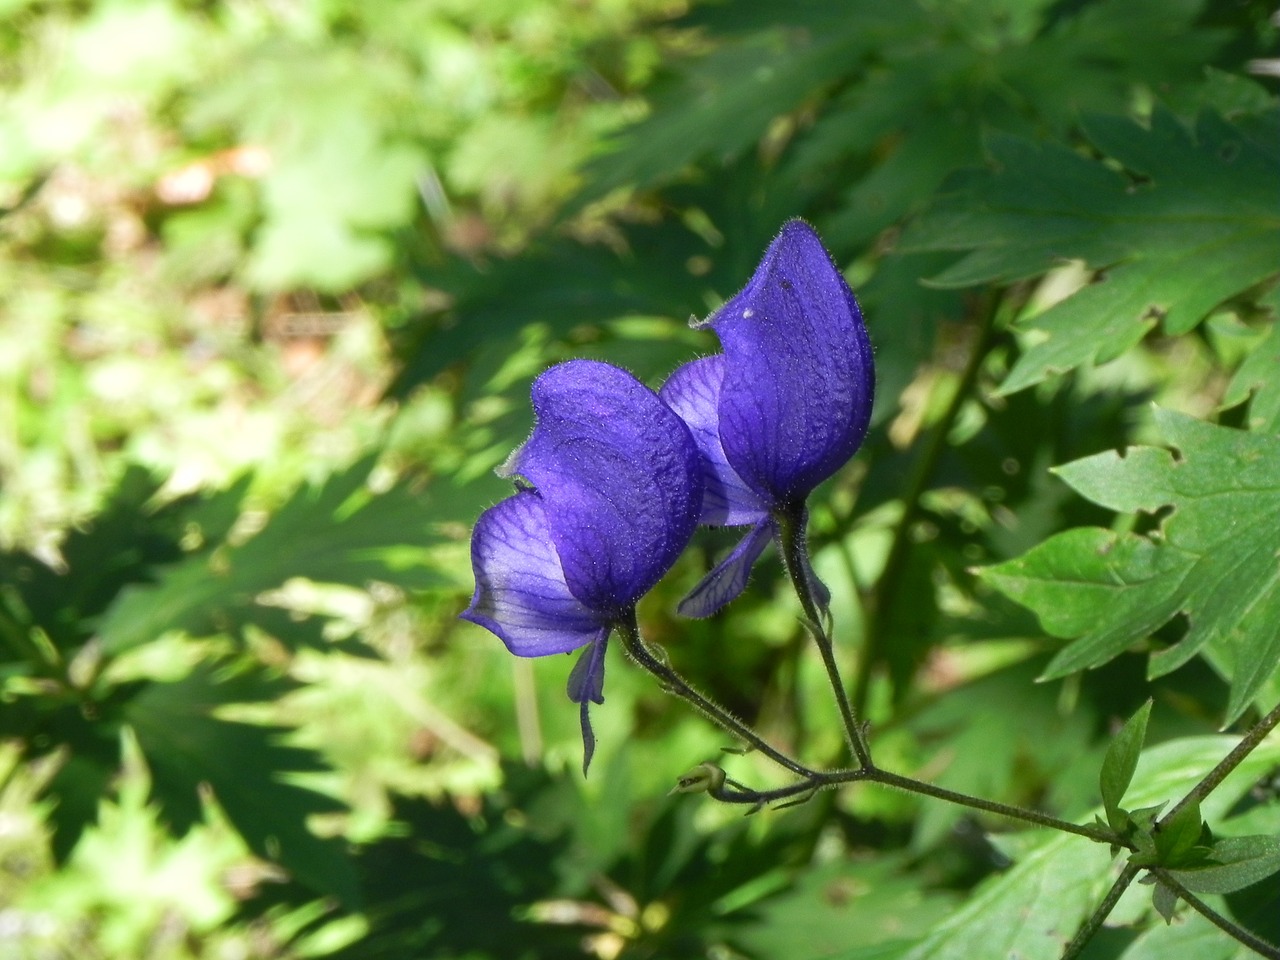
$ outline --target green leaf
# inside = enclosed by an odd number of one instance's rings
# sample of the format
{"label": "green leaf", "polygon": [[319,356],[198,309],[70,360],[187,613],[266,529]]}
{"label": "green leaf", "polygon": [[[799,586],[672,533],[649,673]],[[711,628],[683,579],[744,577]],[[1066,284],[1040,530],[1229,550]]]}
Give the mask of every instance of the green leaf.
{"label": "green leaf", "polygon": [[[1274,322],[1268,326],[1262,341],[1252,348],[1238,368],[1223,398],[1223,407],[1230,407],[1250,399],[1248,426],[1254,431],[1266,433],[1280,432],[1280,335]],[[1273,292],[1273,296],[1280,294],[1278,290]]]}
{"label": "green leaf", "polygon": [[1079,638],[1054,657],[1043,677],[1054,678],[1108,662],[1176,614],[1183,580],[1191,560],[1173,549],[1139,536],[1090,527],[1071,529],[1050,538],[1018,558],[980,570],[981,577],[1006,596],[1035,611],[1047,633],[1062,638]]}
{"label": "green leaf", "polygon": [[1107,160],[1124,168],[1122,173],[1102,159],[1088,159],[1065,146],[1043,145],[999,135],[988,143],[994,169],[974,176],[904,237],[903,249],[965,251],[964,258],[932,279],[945,287],[1009,282],[1036,276],[1067,259],[1077,259],[1105,272],[1105,279],[1086,287],[1026,324],[1036,335],[1002,384],[1002,393],[1011,393],[1083,364],[1111,360],[1139,341],[1161,319],[1168,334],[1186,333],[1222,302],[1240,295],[1280,273],[1280,217],[1274,199],[1274,172],[1280,160],[1280,111],[1268,112],[1265,123],[1246,128],[1205,112],[1191,129],[1163,109],[1156,109],[1148,128],[1124,117],[1096,116],[1085,122],[1085,135]]}
{"label": "green leaf", "polygon": [[365,486],[373,462],[364,460],[333,476],[320,486],[303,488],[268,520],[264,528],[245,543],[201,552],[163,570],[156,583],[129,587],[107,612],[98,628],[105,650],[116,654],[152,640],[169,630],[183,630],[194,635],[237,631],[249,622],[268,627],[277,621],[276,613],[255,600],[262,592],[279,587],[290,578],[305,578],[318,582],[363,586],[372,579],[410,588],[422,588],[440,580],[425,564],[421,549],[433,539],[431,525],[435,518],[430,499],[405,482],[376,495]]}
{"label": "green leaf", "polygon": [[850,7],[808,2],[788,10],[787,23],[779,24],[777,9],[769,11],[770,25],[731,39],[655,90],[653,114],[618,137],[615,151],[597,161],[589,171],[591,182],[577,202],[582,205],[624,185],[647,186],[673,176],[695,161],[710,154],[723,162],[754,146],[775,118],[787,113],[834,79],[851,71],[884,42],[884,35],[907,24],[921,24],[921,14],[910,5],[860,4]]}
{"label": "green leaf", "polygon": [[1148,699],[1113,738],[1105,755],[1100,776],[1100,789],[1108,821],[1113,829],[1120,831],[1125,828],[1127,816],[1122,818],[1120,804],[1133,776],[1145,738],[1147,725],[1153,701]]}
{"label": "green leaf", "polygon": [[1269,836],[1224,837],[1215,841],[1206,854],[1210,864],[1190,869],[1176,869],[1169,872],[1193,893],[1222,894],[1235,892],[1267,878],[1280,871],[1280,837]]}
{"label": "green leaf", "polygon": [[1075,639],[1049,664],[1047,679],[1106,663],[1182,612],[1188,620],[1187,632],[1177,644],[1152,655],[1149,670],[1154,677],[1168,673],[1205,649],[1226,667],[1231,683],[1226,722],[1238,718],[1280,663],[1280,568],[1274,521],[1280,514],[1280,439],[1203,423],[1187,416],[1156,409],[1156,429],[1177,452],[1153,447],[1132,447],[1123,456],[1109,451],[1059,467],[1056,472],[1084,497],[1120,513],[1174,508],[1157,535],[1120,534],[1085,528],[1059,534],[1022,557],[983,571],[983,577],[1000,591],[1035,611],[1048,633]]}
{"label": "green leaf", "polygon": [[[1112,860],[1104,846],[1067,834],[1024,834],[1025,843],[1012,842],[1014,866],[981,884],[958,910],[930,929],[920,944],[906,955],[909,960],[968,960],[978,957],[1019,957],[1023,960],[1058,960],[1064,947],[1113,882]],[[1230,737],[1203,737],[1168,741],[1142,753],[1129,795],[1134,803],[1147,804],[1188,791],[1237,741]],[[1280,758],[1279,742],[1265,744],[1248,757],[1204,803],[1208,816],[1219,817]]]}
{"label": "green leaf", "polygon": [[1234,940],[1197,913],[1187,911],[1176,924],[1160,924],[1147,929],[1119,956],[1121,960],[1209,960],[1258,960],[1258,954],[1250,948]]}
{"label": "green leaf", "polygon": [[1157,880],[1154,885],[1152,902],[1155,910],[1167,924],[1171,923],[1174,915],[1179,898],[1177,893]]}
{"label": "green leaf", "polygon": [[180,501],[159,511],[147,508],[163,482],[139,466],[128,467],[97,516],[80,528],[71,530],[61,546],[62,569],[55,569],[24,551],[0,552],[0,601],[15,619],[29,627],[39,627],[58,649],[70,653],[92,636],[92,621],[110,605],[124,585],[144,579],[153,566],[180,558],[179,544],[187,501]]}
{"label": "green leaf", "polygon": [[1199,803],[1193,803],[1184,807],[1168,818],[1161,820],[1156,826],[1154,833],[1156,852],[1159,865],[1170,866],[1181,865],[1194,856],[1193,851],[1204,832],[1204,823],[1201,817]]}
{"label": "green leaf", "polygon": [[252,671],[231,675],[205,663],[179,682],[150,684],[123,706],[119,719],[133,729],[152,772],[155,795],[172,827],[180,832],[200,820],[199,793],[206,783],[234,825],[258,855],[282,864],[303,884],[353,905],[357,898],[355,874],[338,840],[318,838],[306,828],[311,815],[345,810],[342,803],[290,781],[301,774],[328,770],[316,752],[283,743],[287,729],[220,719],[215,712],[228,704],[267,700],[279,696],[288,685]]}

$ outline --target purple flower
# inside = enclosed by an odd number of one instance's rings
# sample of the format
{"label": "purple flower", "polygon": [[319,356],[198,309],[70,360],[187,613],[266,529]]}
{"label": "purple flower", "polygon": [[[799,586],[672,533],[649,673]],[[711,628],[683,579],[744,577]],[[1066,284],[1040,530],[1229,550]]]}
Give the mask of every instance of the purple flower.
{"label": "purple flower", "polygon": [[[686,616],[708,616],[742,592],[751,566],[786,519],[803,530],[806,497],[851,458],[865,437],[872,407],[874,380],[872,348],[854,295],[812,227],[799,219],[786,223],[744,289],[703,322],[718,334],[724,353],[694,361],[678,368],[661,390],[662,398],[687,422],[703,457],[707,485],[700,523],[711,525],[749,525],[753,528],[735,550],[704,579],[679,607]],[[797,556],[823,607],[825,590],[808,569],[807,552],[801,547]]]}
{"label": "purple flower", "polygon": [[633,617],[636,602],[657,583],[685,547],[696,527],[704,496],[700,456],[686,425],[654,392],[621,369],[597,361],[575,360],[550,368],[535,381],[531,394],[537,423],[529,440],[511,456],[501,473],[517,478],[517,493],[481,514],[471,538],[476,591],[462,617],[495,633],[516,656],[535,657],[584,649],[567,682],[569,698],[580,704],[585,774],[595,746],[588,715],[588,702],[603,703],[605,645],[613,628]]}

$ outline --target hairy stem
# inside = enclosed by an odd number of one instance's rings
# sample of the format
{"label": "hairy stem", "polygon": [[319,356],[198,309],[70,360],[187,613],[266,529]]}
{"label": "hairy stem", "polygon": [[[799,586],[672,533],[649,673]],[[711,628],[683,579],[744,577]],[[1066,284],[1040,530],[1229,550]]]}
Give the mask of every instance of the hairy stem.
{"label": "hairy stem", "polygon": [[1098,907],[1068,944],[1062,955],[1062,960],[1073,960],[1080,955],[1090,939],[1095,935],[1118,902],[1120,898],[1139,873],[1140,868],[1131,864],[1127,864]]}
{"label": "hairy stem", "polygon": [[1230,921],[1196,896],[1165,870],[1153,867],[1150,872],[1154,874],[1160,882],[1174,892],[1198,913],[1225,933],[1269,960],[1280,960],[1280,948],[1258,937],[1250,931]]}
{"label": "hairy stem", "polygon": [[1280,703],[1275,708],[1250,729],[1238,745],[1229,753],[1185,796],[1164,816],[1160,818],[1161,822],[1167,822],[1192,803],[1198,803],[1208,796],[1252,751],[1258,747],[1270,732],[1280,725]]}
{"label": "hairy stem", "polygon": [[756,731],[729,712],[696,690],[673,668],[663,659],[653,653],[640,635],[634,612],[632,611],[616,623],[616,629],[627,652],[641,667],[657,678],[667,691],[688,701],[709,719],[781,766],[804,778],[815,776],[814,771],[771,746]]}
{"label": "hairy stem", "polygon": [[775,520],[778,532],[779,548],[787,572],[799,599],[808,622],[808,626],[820,653],[840,714],[846,738],[853,755],[861,768],[873,769],[869,746],[864,732],[854,713],[836,662],[832,640],[823,622],[825,618],[814,597],[813,586],[809,578],[802,513],[798,511],[779,511]]}
{"label": "hairy stem", "polygon": [[1109,844],[1123,844],[1119,837],[1110,830],[1072,823],[1035,810],[976,797],[939,787],[922,781],[875,768],[866,772],[866,780],[967,807],[1077,835],[1097,842]]}

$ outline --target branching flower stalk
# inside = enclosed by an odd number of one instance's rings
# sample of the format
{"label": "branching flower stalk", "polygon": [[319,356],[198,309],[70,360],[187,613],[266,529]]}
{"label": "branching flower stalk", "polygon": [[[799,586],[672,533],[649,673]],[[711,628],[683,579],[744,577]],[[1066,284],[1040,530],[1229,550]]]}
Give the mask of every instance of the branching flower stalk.
{"label": "branching flower stalk", "polygon": [[[934,426],[902,495],[904,510],[882,573],[866,605],[868,621],[851,695],[842,678],[832,636],[828,590],[812,569],[807,539],[807,498],[853,456],[867,435],[874,392],[874,358],[860,308],[838,267],[811,227],[797,219],[785,224],[746,286],[704,322],[718,337],[723,352],[684,363],[656,393],[620,368],[596,361],[572,360],[545,371],[532,386],[536,428],[503,468],[516,487],[512,495],[483,512],[471,538],[476,591],[463,617],[491,631],[518,657],[538,657],[580,651],[565,691],[580,711],[585,776],[595,745],[589,705],[603,703],[607,645],[616,636],[634,662],[732,737],[790,773],[795,782],[760,791],[730,778],[717,762],[704,762],[679,780],[676,788],[756,810],[804,803],[821,791],[863,781],[1075,835],[1136,853],[1067,949],[1066,958],[1076,957],[1143,869],[1227,933],[1266,957],[1280,958],[1280,951],[1210,909],[1169,872],[1153,830],[1205,798],[1280,722],[1280,706],[1269,714],[1159,822],[1142,824],[1108,814],[1109,825],[1078,825],[1041,812],[961,793],[877,767],[863,719],[871,675],[883,658],[884,614],[898,599],[913,526],[956,417],[971,398],[1006,304],[998,294],[986,305],[975,343],[943,416]],[[673,667],[662,649],[644,642],[637,625],[636,604],[676,562],[698,526],[745,527],[746,534],[677,607],[684,616],[708,618],[744,592],[753,566],[771,542],[776,545],[826,673],[853,766],[822,770],[790,755],[693,686]]]}
{"label": "branching flower stalk", "polygon": [[853,769],[817,771],[773,747],[755,730],[698,691],[662,657],[655,654],[642,639],[633,615],[618,624],[618,635],[624,647],[635,662],[657,679],[666,691],[689,702],[702,714],[741,741],[799,777],[798,782],[768,790],[755,790],[726,779],[719,786],[708,781],[701,789],[720,802],[748,805],[755,809],[786,800],[804,801],[818,791],[856,782],[875,783],[1004,817],[1058,830],[1110,845],[1128,846],[1127,842],[1109,830],[1069,822],[1041,812],[968,795],[875,767],[867,749],[865,765]]}

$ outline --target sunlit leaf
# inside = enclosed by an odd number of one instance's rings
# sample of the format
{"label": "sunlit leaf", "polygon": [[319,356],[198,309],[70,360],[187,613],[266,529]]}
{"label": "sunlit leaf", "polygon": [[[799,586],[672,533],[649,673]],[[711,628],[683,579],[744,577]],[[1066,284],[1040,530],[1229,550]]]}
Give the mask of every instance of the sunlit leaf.
{"label": "sunlit leaf", "polygon": [[1280,581],[1274,523],[1280,512],[1280,440],[1203,423],[1181,414],[1156,410],[1159,432],[1175,451],[1152,447],[1134,447],[1124,454],[1102,453],[1058,468],[1058,474],[1084,496],[1114,511],[1129,512],[1174,508],[1156,538],[1081,527],[1059,534],[1020,558],[988,569],[982,574],[993,586],[1037,612],[1047,632],[1071,639],[1045,674],[1053,678],[1109,661],[1181,612],[1188,618],[1187,632],[1175,645],[1152,655],[1151,673],[1158,676],[1177,668],[1206,647],[1221,655],[1230,668],[1231,691],[1226,721],[1238,717],[1280,663]]}
{"label": "sunlit leaf", "polygon": [[[988,956],[1017,956],[1025,960],[1055,960],[1113,881],[1111,858],[1105,847],[1067,834],[1053,834],[1044,839],[1036,838],[1014,852],[1015,866],[980,885],[963,907],[928,932],[921,943],[906,955],[911,960],[964,960]],[[1132,803],[1143,804],[1183,794],[1236,743],[1232,737],[1182,739],[1160,745],[1142,754],[1129,796]],[[1205,803],[1207,816],[1218,817],[1280,758],[1280,745],[1266,745],[1247,758]]]}
{"label": "sunlit leaf", "polygon": [[415,589],[438,581],[438,576],[425,564],[422,551],[434,537],[431,527],[436,518],[430,499],[405,482],[376,495],[365,487],[371,463],[363,460],[316,487],[305,487],[268,519],[265,527],[241,545],[226,545],[200,552],[159,572],[156,583],[131,587],[115,602],[99,626],[99,634],[108,652],[119,653],[176,629],[198,635],[237,630],[245,623],[259,623],[259,613],[274,622],[277,614],[257,602],[258,595],[296,577],[361,587],[373,579]]}
{"label": "sunlit leaf", "polygon": [[943,286],[1007,283],[1039,275],[1065,260],[1080,259],[1106,275],[1029,322],[1034,337],[1000,387],[1008,394],[1080,365],[1114,359],[1159,322],[1170,335],[1188,332],[1217,306],[1280,274],[1280,215],[1274,198],[1274,172],[1280,160],[1280,113],[1273,111],[1254,124],[1234,124],[1206,112],[1191,129],[1162,108],[1155,111],[1148,127],[1118,116],[1094,116],[1086,122],[1086,134],[1100,153],[1122,169],[1064,147],[999,136],[988,143],[995,169],[974,175],[903,238],[905,249],[964,251],[962,259],[932,279]]}
{"label": "sunlit leaf", "polygon": [[1145,740],[1147,723],[1150,715],[1152,701],[1148,699],[1112,739],[1104,758],[1100,776],[1100,789],[1108,821],[1114,830],[1122,830],[1124,825],[1120,820],[1120,804],[1129,785]]}

